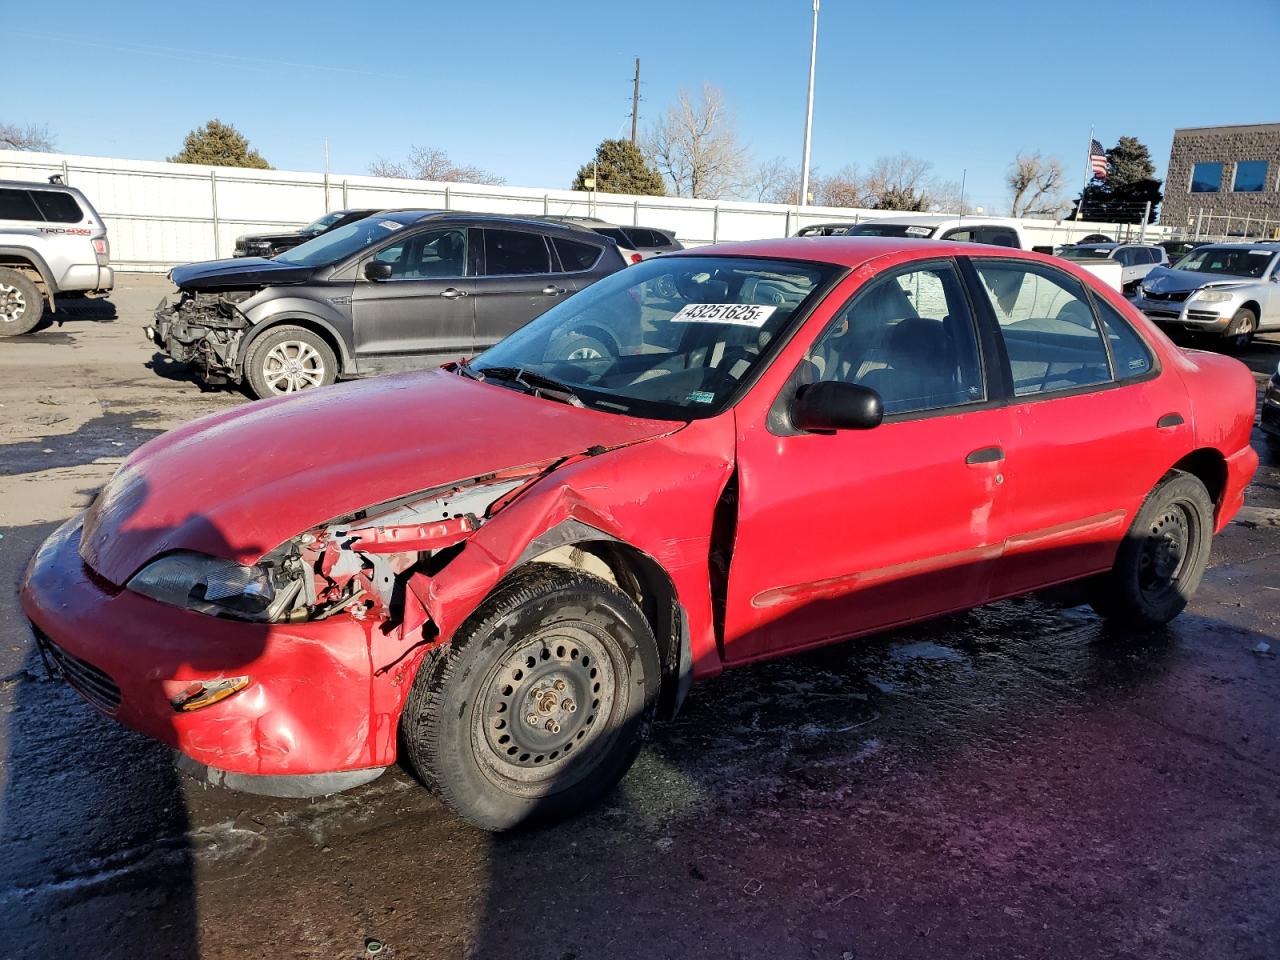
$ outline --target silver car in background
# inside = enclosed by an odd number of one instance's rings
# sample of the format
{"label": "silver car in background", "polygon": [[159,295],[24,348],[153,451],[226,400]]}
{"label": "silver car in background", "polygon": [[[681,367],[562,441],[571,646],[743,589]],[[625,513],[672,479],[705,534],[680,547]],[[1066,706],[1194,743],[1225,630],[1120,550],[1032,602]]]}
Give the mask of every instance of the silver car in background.
{"label": "silver car in background", "polygon": [[1258,331],[1280,330],[1280,243],[1272,242],[1207,244],[1191,251],[1171,267],[1157,267],[1140,283],[1133,304],[1160,325],[1173,330],[1182,330],[1224,337],[1232,349],[1243,349]]}

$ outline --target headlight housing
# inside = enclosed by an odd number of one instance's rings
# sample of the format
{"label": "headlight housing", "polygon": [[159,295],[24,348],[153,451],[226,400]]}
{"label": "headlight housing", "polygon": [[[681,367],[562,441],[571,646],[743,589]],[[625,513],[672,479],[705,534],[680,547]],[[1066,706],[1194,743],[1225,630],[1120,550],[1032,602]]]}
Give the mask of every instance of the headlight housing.
{"label": "headlight housing", "polygon": [[1216,303],[1221,303],[1230,301],[1234,295],[1232,292],[1212,290],[1202,290],[1197,293],[1195,299],[1201,302]]}
{"label": "headlight housing", "polygon": [[269,621],[297,590],[279,590],[271,569],[264,565],[245,566],[231,561],[189,551],[176,551],[156,558],[131,578],[127,585],[130,590],[161,602],[207,614],[257,621]]}

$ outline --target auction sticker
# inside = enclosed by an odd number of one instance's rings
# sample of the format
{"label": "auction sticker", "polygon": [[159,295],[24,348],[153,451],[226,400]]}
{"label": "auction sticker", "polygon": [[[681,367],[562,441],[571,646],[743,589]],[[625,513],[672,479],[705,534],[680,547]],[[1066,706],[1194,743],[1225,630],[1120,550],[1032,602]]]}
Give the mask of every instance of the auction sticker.
{"label": "auction sticker", "polygon": [[671,318],[671,322],[684,323],[715,323],[739,325],[760,328],[776,310],[777,306],[769,305],[700,303],[686,305]]}
{"label": "auction sticker", "polygon": [[379,221],[379,226],[392,231],[402,228],[404,226],[401,222],[386,220]]}

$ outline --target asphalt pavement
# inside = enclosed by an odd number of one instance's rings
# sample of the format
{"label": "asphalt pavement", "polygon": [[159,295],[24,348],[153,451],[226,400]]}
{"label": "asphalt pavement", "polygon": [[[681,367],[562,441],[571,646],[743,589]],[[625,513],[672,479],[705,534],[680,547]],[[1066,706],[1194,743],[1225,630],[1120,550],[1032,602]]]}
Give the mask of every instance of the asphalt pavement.
{"label": "asphalt pavement", "polygon": [[[166,750],[98,715],[62,683],[46,679],[15,596],[26,559],[57,524],[85,506],[128,452],[171,426],[248,400],[234,391],[205,392],[157,355],[140,331],[168,284],[160,277],[124,274],[110,302],[83,302],[34,335],[0,342],[0,921],[0,957],[203,958],[519,958],[561,960],[688,958],[1052,958],[1272,960],[1280,955],[1280,458],[1254,433],[1263,461],[1243,512],[1214,544],[1212,567],[1191,609],[1165,630],[1141,638],[1113,630],[1086,609],[1021,598],[926,625],[737,671],[695,688],[679,720],[661,725],[623,786],[602,807],[555,827],[495,838],[467,827],[398,768],[360,790],[316,801],[273,800],[202,787],[175,774]],[[1280,359],[1280,338],[1260,340],[1244,357],[1261,382]]]}

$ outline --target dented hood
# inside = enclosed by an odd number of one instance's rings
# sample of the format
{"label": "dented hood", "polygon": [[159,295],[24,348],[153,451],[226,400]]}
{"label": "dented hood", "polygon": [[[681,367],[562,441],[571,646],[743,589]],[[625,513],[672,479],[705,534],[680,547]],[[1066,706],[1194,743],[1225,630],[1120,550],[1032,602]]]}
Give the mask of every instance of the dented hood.
{"label": "dented hood", "polygon": [[296,397],[264,401],[194,421],[141,446],[123,464],[87,513],[81,553],[92,570],[120,586],[148,561],[165,552],[184,548],[249,564],[288,539],[327,520],[402,496],[511,467],[550,463],[597,447],[613,448],[672,433],[684,424],[627,417],[569,406],[437,370],[334,386]]}

